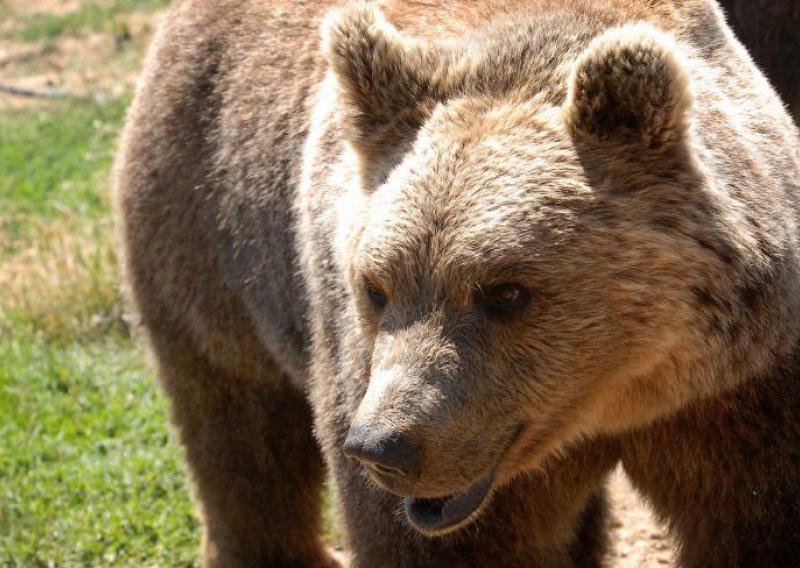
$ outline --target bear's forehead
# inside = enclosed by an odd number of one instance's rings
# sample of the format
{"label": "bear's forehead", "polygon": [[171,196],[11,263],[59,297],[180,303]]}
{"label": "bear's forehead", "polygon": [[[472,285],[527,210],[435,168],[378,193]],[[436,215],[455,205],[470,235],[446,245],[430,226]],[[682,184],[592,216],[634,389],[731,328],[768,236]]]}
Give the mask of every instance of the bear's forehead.
{"label": "bear's forehead", "polygon": [[379,246],[394,244],[403,247],[437,238],[474,249],[495,248],[497,242],[513,244],[524,242],[533,225],[558,225],[574,219],[575,211],[592,202],[594,197],[572,148],[558,135],[530,123],[519,127],[480,132],[473,131],[430,133],[418,144],[418,148],[402,162],[371,198],[371,218],[367,227],[370,238]]}
{"label": "bear's forehead", "polygon": [[369,215],[361,241],[361,263],[363,268],[377,277],[396,281],[433,278],[446,273],[448,278],[480,281],[514,271],[525,271],[545,249],[550,249],[567,234],[578,234],[595,199],[571,143],[548,108],[527,102],[465,101],[439,109],[416,141],[412,149],[370,198]]}
{"label": "bear's forehead", "polygon": [[369,272],[379,271],[391,276],[410,269],[416,273],[435,273],[442,270],[479,280],[493,274],[497,275],[526,269],[524,265],[536,263],[539,256],[553,250],[568,235],[577,235],[580,219],[562,208],[550,216],[543,208],[527,208],[522,203],[517,206],[500,206],[481,209],[476,206],[468,210],[455,207],[444,209],[428,208],[423,210],[410,208],[390,221],[386,219],[368,228],[362,240],[362,262]]}
{"label": "bear's forehead", "polygon": [[489,174],[484,182],[472,184],[468,179],[463,180],[467,185],[460,190],[439,188],[437,193],[429,187],[420,188],[412,184],[375,196],[377,201],[362,239],[363,261],[368,272],[382,272],[390,280],[404,280],[448,274],[447,279],[457,278],[482,282],[489,278],[509,278],[510,272],[527,270],[538,262],[539,256],[550,254],[565,236],[579,234],[586,217],[580,210],[591,205],[592,195],[582,183],[533,175],[530,182],[501,183]]}

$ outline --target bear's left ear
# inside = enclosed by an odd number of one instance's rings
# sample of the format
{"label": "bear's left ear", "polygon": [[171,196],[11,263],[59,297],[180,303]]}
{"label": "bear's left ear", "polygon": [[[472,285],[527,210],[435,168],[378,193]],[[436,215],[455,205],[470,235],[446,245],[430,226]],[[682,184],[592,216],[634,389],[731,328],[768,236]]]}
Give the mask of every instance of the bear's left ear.
{"label": "bear's left ear", "polygon": [[322,44],[323,52],[338,81],[353,130],[346,134],[359,150],[368,155],[375,151],[385,153],[384,146],[390,146],[400,133],[420,124],[422,118],[420,114],[422,104],[438,97],[437,78],[442,79],[443,72],[436,52],[424,41],[408,37],[397,30],[375,6],[361,2],[349,5],[333,11],[322,24]]}
{"label": "bear's left ear", "polygon": [[570,77],[569,90],[564,109],[564,119],[573,137],[599,142],[631,144],[641,148],[662,149],[673,147],[683,139],[688,125],[688,114],[692,99],[687,73],[673,39],[648,24],[638,23],[610,30],[594,40],[576,62]]}

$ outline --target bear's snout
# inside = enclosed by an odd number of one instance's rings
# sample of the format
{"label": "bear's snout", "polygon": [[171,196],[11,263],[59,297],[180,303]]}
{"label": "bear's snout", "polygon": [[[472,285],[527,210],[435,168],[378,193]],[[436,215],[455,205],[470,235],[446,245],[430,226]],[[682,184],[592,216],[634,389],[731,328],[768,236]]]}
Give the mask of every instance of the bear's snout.
{"label": "bear's snout", "polygon": [[395,431],[374,429],[361,425],[353,424],[350,429],[342,449],[347,457],[357,460],[369,469],[376,479],[390,487],[408,487],[420,478],[422,467],[422,457],[420,449],[408,436]]}

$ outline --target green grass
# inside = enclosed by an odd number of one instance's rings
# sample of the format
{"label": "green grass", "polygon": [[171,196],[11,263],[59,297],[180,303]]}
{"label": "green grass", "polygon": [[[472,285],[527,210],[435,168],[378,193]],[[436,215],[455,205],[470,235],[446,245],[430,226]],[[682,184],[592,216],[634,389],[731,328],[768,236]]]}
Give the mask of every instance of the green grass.
{"label": "green grass", "polygon": [[158,391],[142,348],[130,336],[120,291],[109,208],[109,169],[128,100],[115,100],[100,104],[77,102],[54,103],[23,110],[0,110],[0,417],[0,566],[183,566],[197,564],[200,536],[177,443],[170,441],[166,399]]}
{"label": "green grass", "polygon": [[78,342],[60,345],[37,342],[23,335],[4,340],[0,346],[0,440],[0,565],[34,566],[54,563],[60,565],[190,565],[196,561],[197,529],[175,448],[167,437],[165,401],[154,389],[149,371],[142,363],[142,354],[131,341],[118,337],[86,344]]}
{"label": "green grass", "polygon": [[0,113],[0,413],[0,566],[74,565],[189,565],[197,563],[199,536],[177,445],[169,440],[166,398],[159,394],[141,348],[129,337],[118,281],[109,210],[109,168],[127,100],[96,104],[72,102],[29,110]]}
{"label": "green grass", "polygon": [[76,10],[58,14],[41,13],[22,15],[11,15],[16,21],[13,29],[3,34],[4,38],[30,42],[34,41],[51,40],[64,36],[77,36],[86,32],[99,32],[124,33],[125,26],[120,20],[120,16],[135,11],[152,11],[168,5],[168,0],[115,0],[102,2],[85,2]]}
{"label": "green grass", "polygon": [[[0,108],[0,452],[0,566],[190,566],[198,562],[199,531],[178,444],[169,438],[167,399],[159,392],[142,347],[131,338],[120,290],[110,210],[110,168],[129,97],[97,103],[82,101],[37,101],[32,105]],[[59,14],[29,13],[0,4],[0,40],[50,42],[96,30],[116,35],[125,31],[123,14],[161,8],[167,0],[96,0],[79,4],[75,10]],[[27,71],[35,76],[58,49],[53,47]],[[130,51],[134,60],[141,56],[141,45]]]}
{"label": "green grass", "polygon": [[107,214],[107,207],[102,198],[106,193],[101,185],[108,184],[108,172],[112,160],[114,144],[127,104],[126,100],[113,100],[101,105],[79,101],[55,105],[48,108],[25,109],[0,113],[0,231],[4,235],[0,247],[0,258],[16,252],[20,247],[32,242],[43,225],[57,218],[72,218],[87,223]]}

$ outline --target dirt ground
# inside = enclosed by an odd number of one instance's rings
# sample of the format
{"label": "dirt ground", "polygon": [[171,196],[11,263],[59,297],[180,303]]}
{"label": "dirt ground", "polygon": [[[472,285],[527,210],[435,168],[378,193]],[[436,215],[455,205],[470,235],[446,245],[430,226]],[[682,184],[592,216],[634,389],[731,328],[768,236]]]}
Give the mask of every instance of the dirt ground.
{"label": "dirt ground", "polygon": [[608,567],[628,568],[639,567],[647,568],[664,567],[672,567],[676,565],[674,549],[663,527],[657,522],[645,503],[641,499],[619,467],[610,480],[610,497],[614,518],[611,524],[613,549],[609,556]]}

